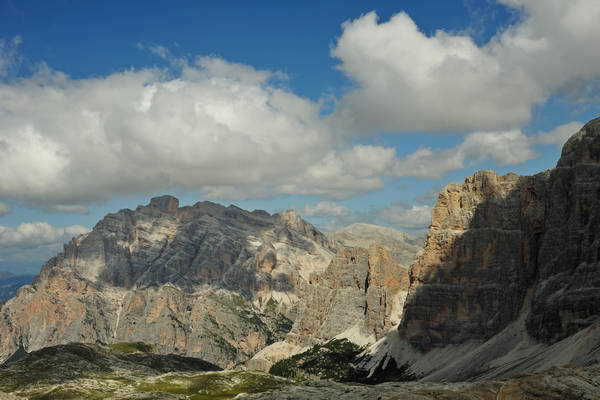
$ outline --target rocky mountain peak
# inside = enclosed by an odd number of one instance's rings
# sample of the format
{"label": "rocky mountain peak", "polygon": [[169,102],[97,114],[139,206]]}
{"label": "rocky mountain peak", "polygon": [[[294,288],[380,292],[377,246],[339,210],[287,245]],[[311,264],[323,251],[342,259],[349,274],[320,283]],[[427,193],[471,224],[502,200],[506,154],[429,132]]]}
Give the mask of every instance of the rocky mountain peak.
{"label": "rocky mountain peak", "polygon": [[177,212],[179,207],[179,200],[173,196],[167,195],[156,197],[152,198],[148,206],[159,211],[166,213],[170,213],[172,214]]}
{"label": "rocky mountain peak", "polygon": [[563,147],[561,157],[557,164],[557,168],[564,167],[573,167],[580,164],[596,164],[600,163],[600,118],[596,118],[588,123],[577,133],[567,140]]}
{"label": "rocky mountain peak", "polygon": [[333,233],[325,233],[331,244],[341,251],[348,247],[353,247],[370,248],[371,245],[376,244],[387,250],[391,255],[396,263],[403,267],[408,268],[414,260],[414,256],[421,250],[423,242],[423,238],[410,235],[392,228],[363,223],[354,223]]}
{"label": "rocky mountain peak", "polygon": [[286,227],[307,237],[324,247],[330,248],[327,238],[311,224],[303,219],[301,217],[294,209],[289,209],[274,215],[274,217],[280,220]]}
{"label": "rocky mountain peak", "polygon": [[432,222],[427,234],[424,249],[410,269],[410,284],[398,335],[387,342],[396,364],[415,376],[435,380],[454,380],[470,377],[506,376],[558,364],[586,365],[600,360],[598,349],[600,324],[600,118],[587,124],[567,141],[557,167],[533,176],[499,175],[491,171],[478,171],[462,183],[450,184],[443,189],[432,212]]}
{"label": "rocky mountain peak", "polygon": [[145,341],[155,343],[162,352],[203,356],[224,367],[245,361],[267,344],[281,339],[291,328],[290,313],[311,274],[325,271],[333,256],[322,233],[291,211],[273,216],[264,211],[249,212],[233,205],[228,207],[209,202],[201,202],[180,208],[178,200],[170,195],[152,198],[148,204],[106,215],[89,233],[71,240],[60,253],[45,263],[33,286],[26,287],[4,305],[0,319],[0,360],[7,357],[22,344],[29,351],[52,345],[75,341],[111,343],[117,341]]}

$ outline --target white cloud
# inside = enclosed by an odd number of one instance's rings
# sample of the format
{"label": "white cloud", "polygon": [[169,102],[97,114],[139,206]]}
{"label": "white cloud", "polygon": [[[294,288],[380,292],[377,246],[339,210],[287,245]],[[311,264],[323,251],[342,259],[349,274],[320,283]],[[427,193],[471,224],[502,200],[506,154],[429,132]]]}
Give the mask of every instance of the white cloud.
{"label": "white cloud", "polygon": [[357,145],[344,151],[329,151],[322,159],[289,178],[287,183],[281,185],[278,189],[281,193],[292,194],[317,194],[336,199],[342,199],[363,192],[379,189],[384,185],[384,176],[394,176],[393,168],[396,161],[396,149],[367,145]]}
{"label": "white cloud", "polygon": [[434,150],[430,148],[422,148],[404,158],[396,163],[395,172],[396,176],[412,176],[430,178],[439,178],[449,172],[465,168],[469,162],[475,162],[490,158],[502,165],[515,165],[537,157],[537,155],[531,147],[533,143],[532,139],[517,130],[502,132],[480,132],[467,135],[461,144],[454,148],[443,150]]}
{"label": "white cloud", "polygon": [[12,210],[11,209],[6,203],[0,201],[0,216],[5,215],[11,213]]}
{"label": "white cloud", "polygon": [[429,226],[431,219],[431,211],[432,207],[427,205],[409,205],[402,203],[397,203],[383,209],[378,212],[378,217],[388,224],[398,227],[399,229],[412,230],[423,230]]}
{"label": "white cloud", "polygon": [[491,131],[511,129],[530,119],[532,105],[544,103],[550,94],[558,92],[571,85],[579,86],[600,76],[600,52],[593,50],[600,33],[600,3],[596,0],[509,0],[504,0],[503,4],[521,10],[521,21],[497,34],[484,46],[477,46],[470,36],[437,31],[431,36],[426,36],[406,13],[398,13],[387,22],[379,22],[374,11],[343,24],[343,32],[330,53],[341,61],[339,68],[359,86],[344,96],[333,119],[342,127],[356,127],[359,131],[375,132],[379,130],[398,131],[423,130],[448,131]]}
{"label": "white cloud", "polygon": [[[170,62],[170,69],[151,68],[114,73],[101,78],[73,79],[42,64],[33,76],[0,83],[0,198],[25,202],[38,208],[63,212],[86,212],[85,205],[123,195],[192,190],[209,199],[236,200],[284,194],[310,194],[338,200],[384,187],[386,177],[412,176],[436,177],[464,167],[470,162],[490,158],[504,164],[517,164],[536,156],[530,139],[513,127],[529,118],[531,105],[544,101],[549,94],[575,80],[583,82],[600,74],[600,53],[588,49],[595,42],[600,25],[594,23],[598,7],[585,1],[564,2],[533,0],[524,4],[514,0],[511,6],[524,8],[522,21],[495,36],[486,46],[477,46],[470,37],[438,32],[428,38],[405,13],[379,24],[373,12],[344,24],[343,32],[331,54],[341,60],[340,68],[361,86],[342,97],[332,118],[322,118],[320,104],[298,96],[281,86],[284,74],[226,61],[216,57],[200,57],[192,61],[174,58],[166,47],[138,45]],[[374,145],[348,145],[347,136],[340,135],[339,127],[372,132],[381,129],[474,130],[456,149],[422,149],[398,161],[395,149]],[[9,45],[2,41],[0,60],[6,64],[18,59],[18,39]],[[539,142],[558,140],[561,132],[538,136]]]}
{"label": "white cloud", "polygon": [[15,228],[0,226],[0,248],[14,247],[27,248],[67,241],[73,237],[88,232],[89,229],[79,225],[74,225],[66,227],[55,227],[45,222],[34,222],[30,223],[21,223]]}
{"label": "white cloud", "polygon": [[321,118],[318,104],[278,87],[276,82],[286,76],[211,57],[200,57],[193,65],[181,60],[182,70],[174,78],[171,71],[156,69],[130,70],[105,77],[74,80],[43,65],[33,77],[0,85],[0,170],[0,196],[25,202],[41,208],[84,213],[80,205],[121,195],[166,191],[176,188],[200,191],[208,197],[229,194],[238,198],[258,197],[282,193],[319,194],[339,198],[382,187],[382,176],[394,158],[396,150],[375,146],[361,146],[336,150],[335,137]]}
{"label": "white cloud", "polygon": [[523,134],[520,130],[512,130],[501,132],[477,132],[466,135],[462,143],[452,149],[441,149],[421,148],[402,159],[396,161],[392,175],[397,176],[407,176],[429,178],[439,178],[447,173],[465,168],[469,163],[473,163],[488,159],[492,159],[501,165],[517,165],[538,157],[534,147],[538,144],[544,145],[553,144],[560,146],[571,136],[580,130],[584,123],[574,121],[557,127],[549,132],[540,132],[535,135],[528,136]]}
{"label": "white cloud", "polygon": [[574,121],[567,124],[561,125],[548,132],[541,132],[536,135],[536,142],[540,144],[555,144],[558,146],[562,146],[566,141],[570,137],[576,132],[578,132],[584,125],[582,122]]}
{"label": "white cloud", "polygon": [[350,215],[350,210],[348,207],[341,205],[328,201],[322,201],[313,206],[307,205],[299,211],[301,215],[308,217],[344,217]]}
{"label": "white cloud", "polygon": [[8,266],[12,263],[34,263],[41,262],[55,255],[61,250],[64,243],[81,234],[88,232],[88,228],[79,225],[75,225],[64,227],[56,227],[51,225],[46,222],[34,222],[30,223],[22,223],[15,228],[3,226],[0,226],[0,262]]}

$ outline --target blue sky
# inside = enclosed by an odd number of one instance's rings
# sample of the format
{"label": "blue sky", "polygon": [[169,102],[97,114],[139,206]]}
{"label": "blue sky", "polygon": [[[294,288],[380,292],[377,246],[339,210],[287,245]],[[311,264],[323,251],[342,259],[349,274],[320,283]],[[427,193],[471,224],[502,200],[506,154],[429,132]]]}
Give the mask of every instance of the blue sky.
{"label": "blue sky", "polygon": [[147,203],[154,194],[174,193],[184,205],[206,200],[275,212],[292,207],[325,231],[360,221],[386,225],[417,234],[424,233],[437,192],[448,182],[460,181],[480,168],[528,175],[555,166],[563,141],[598,113],[600,3],[594,0],[409,1],[247,2],[140,2],[0,1],[0,170],[0,269],[34,272],[70,238],[91,228],[106,213]]}

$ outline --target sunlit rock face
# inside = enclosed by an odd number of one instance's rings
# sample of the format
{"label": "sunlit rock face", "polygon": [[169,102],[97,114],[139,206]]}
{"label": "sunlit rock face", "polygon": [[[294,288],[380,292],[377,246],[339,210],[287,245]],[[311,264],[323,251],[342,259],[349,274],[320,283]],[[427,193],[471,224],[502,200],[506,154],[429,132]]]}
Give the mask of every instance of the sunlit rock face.
{"label": "sunlit rock face", "polygon": [[[528,177],[513,175],[499,176],[491,171],[478,172],[463,183],[449,185],[440,193],[438,202],[433,210],[431,226],[426,237],[425,249],[411,269],[411,282],[404,319],[400,327],[401,336],[407,338],[413,346],[423,351],[471,340],[485,340],[495,335],[516,319],[524,306],[528,313],[526,324],[528,334],[541,341],[551,342],[565,338],[597,321],[600,311],[600,118],[589,123],[566,142],[556,168]],[[523,304],[528,290],[532,290],[531,303]]]}
{"label": "sunlit rock face", "polygon": [[407,270],[397,265],[386,250],[376,245],[371,245],[369,249],[357,248],[347,248],[337,254],[329,266],[323,273],[312,276],[306,293],[299,305],[297,318],[287,340],[300,345],[310,345],[337,336],[346,337],[358,344],[363,344],[376,341],[399,323],[408,285],[408,277]]}
{"label": "sunlit rock face", "polygon": [[[322,273],[313,273],[298,304],[293,326],[283,342],[274,343],[257,353],[247,364],[248,368],[267,371],[273,363],[305,350],[310,346],[321,343],[333,338],[343,338],[361,346],[373,343],[395,329],[400,321],[408,288],[408,269],[398,265],[390,253],[384,247],[372,243],[368,248],[341,246],[338,241],[338,250],[328,267]],[[401,247],[403,243],[397,243],[393,246]]]}
{"label": "sunlit rock face", "polygon": [[462,184],[450,184],[443,189],[432,212],[432,222],[426,237],[425,249],[411,269],[411,285],[407,301],[407,306],[400,331],[417,349],[424,350],[474,339],[482,340],[491,337],[517,316],[526,290],[527,281],[531,274],[522,264],[523,254],[521,243],[524,238],[523,225],[521,218],[520,193],[517,189],[521,178],[513,174],[501,177],[491,171],[481,171],[470,177]]}
{"label": "sunlit rock face", "polygon": [[325,237],[316,229],[292,211],[271,215],[263,211],[248,212],[233,206],[227,207],[208,202],[180,208],[176,198],[165,196],[153,199],[148,205],[107,215],[89,233],[73,239],[61,253],[47,262],[32,286],[25,287],[3,307],[0,319],[0,350],[4,359],[22,344],[29,352],[50,345],[71,342],[95,342],[144,341],[156,344],[162,353],[179,353],[201,357],[225,367],[240,364],[268,344],[281,340],[290,329],[293,308],[309,275],[326,269],[333,255]]}
{"label": "sunlit rock face", "polygon": [[[285,349],[329,339],[353,327],[356,340],[373,340],[398,322],[407,283],[406,269],[399,267],[383,248],[355,249],[331,244],[327,237],[293,211],[272,215],[260,210],[251,212],[232,206],[226,207],[206,201],[182,208],[171,195],[152,199],[148,205],[107,215],[88,233],[72,240],[61,253],[47,262],[32,286],[27,286],[3,306],[0,316],[0,360],[6,359],[21,346],[30,351],[53,345],[72,342],[105,343],[141,341],[155,344],[160,352],[181,354],[203,358],[224,368],[241,366],[265,347],[278,342]],[[297,340],[285,344],[281,343],[291,330]]]}
{"label": "sunlit rock face", "polygon": [[396,334],[389,335],[374,345],[360,367],[374,374],[394,361],[397,375],[412,379],[441,380],[489,379],[542,370],[555,365],[590,365],[600,361],[600,118],[590,122],[566,142],[557,167],[532,176],[498,175],[491,171],[480,171],[460,184],[450,184],[443,189],[433,210],[431,225],[425,239],[425,247],[409,271],[410,281],[403,317]]}

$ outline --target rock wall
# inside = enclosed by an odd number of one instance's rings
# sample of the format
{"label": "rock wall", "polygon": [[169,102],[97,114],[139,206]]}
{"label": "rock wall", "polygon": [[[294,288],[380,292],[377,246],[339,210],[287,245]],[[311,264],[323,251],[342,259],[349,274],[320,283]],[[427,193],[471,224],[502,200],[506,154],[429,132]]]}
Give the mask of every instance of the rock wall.
{"label": "rock wall", "polygon": [[242,363],[268,344],[281,340],[291,328],[294,305],[298,300],[302,285],[311,273],[324,271],[333,255],[324,235],[291,211],[271,216],[263,211],[248,212],[233,206],[225,207],[209,202],[179,208],[176,198],[166,196],[152,199],[149,205],[108,215],[97,224],[91,232],[74,239],[64,247],[64,251],[46,262],[32,286],[26,286],[2,307],[0,315],[0,362],[22,345],[29,351],[70,341],[111,343],[122,341],[143,341],[153,343],[164,353],[177,353],[201,357],[227,368]]}
{"label": "rock wall", "polygon": [[415,255],[421,251],[423,247],[423,238],[410,235],[392,228],[363,223],[354,223],[333,233],[325,233],[331,245],[341,250],[347,247],[358,247],[367,249],[373,244],[379,245],[389,252],[395,262],[399,265],[406,268],[413,264],[415,259]]}
{"label": "rock wall", "polygon": [[549,342],[564,338],[590,325],[600,315],[600,270],[599,266],[600,226],[600,118],[589,123],[564,145],[562,156],[556,168],[530,177],[522,177],[512,174],[500,176],[491,171],[478,172],[461,184],[450,184],[444,188],[432,213],[432,222],[426,238],[424,251],[412,267],[410,276],[411,284],[400,332],[414,347],[422,351],[473,340],[486,340],[498,333],[519,316],[528,289],[534,290],[527,322],[527,332],[536,339]]}
{"label": "rock wall", "polygon": [[303,295],[298,304],[298,310],[292,328],[283,341],[272,344],[259,352],[246,364],[250,369],[267,371],[272,364],[302,351],[309,347],[334,338],[344,338],[361,346],[373,343],[393,330],[400,321],[408,287],[408,270],[398,266],[388,251],[380,246],[373,244],[368,249],[353,247],[340,249],[324,272],[311,275]]}
{"label": "rock wall", "polygon": [[397,265],[386,250],[376,245],[371,245],[369,249],[357,248],[347,248],[337,253],[328,268],[322,273],[311,276],[306,294],[299,303],[297,317],[286,341],[302,346],[311,345],[337,336],[347,337],[356,343],[361,344],[376,341],[400,322],[400,317],[408,287],[408,275],[407,270]]}
{"label": "rock wall", "polygon": [[[180,208],[177,200],[169,195],[152,199],[148,205],[107,215],[87,234],[75,238],[64,247],[64,251],[46,262],[32,286],[26,286],[0,310],[0,362],[22,345],[28,352],[48,346],[72,342],[111,343],[125,341],[141,341],[155,344],[161,353],[176,353],[199,357],[227,368],[242,365],[265,347],[275,343],[289,353],[298,347],[328,339],[353,327],[355,339],[373,341],[398,322],[407,286],[407,271],[397,266],[385,249],[373,247],[369,250],[343,247],[339,242],[334,245],[319,231],[292,211],[271,215],[263,211],[248,212],[234,206],[226,207],[208,202]],[[282,342],[291,329],[295,340]]]}

